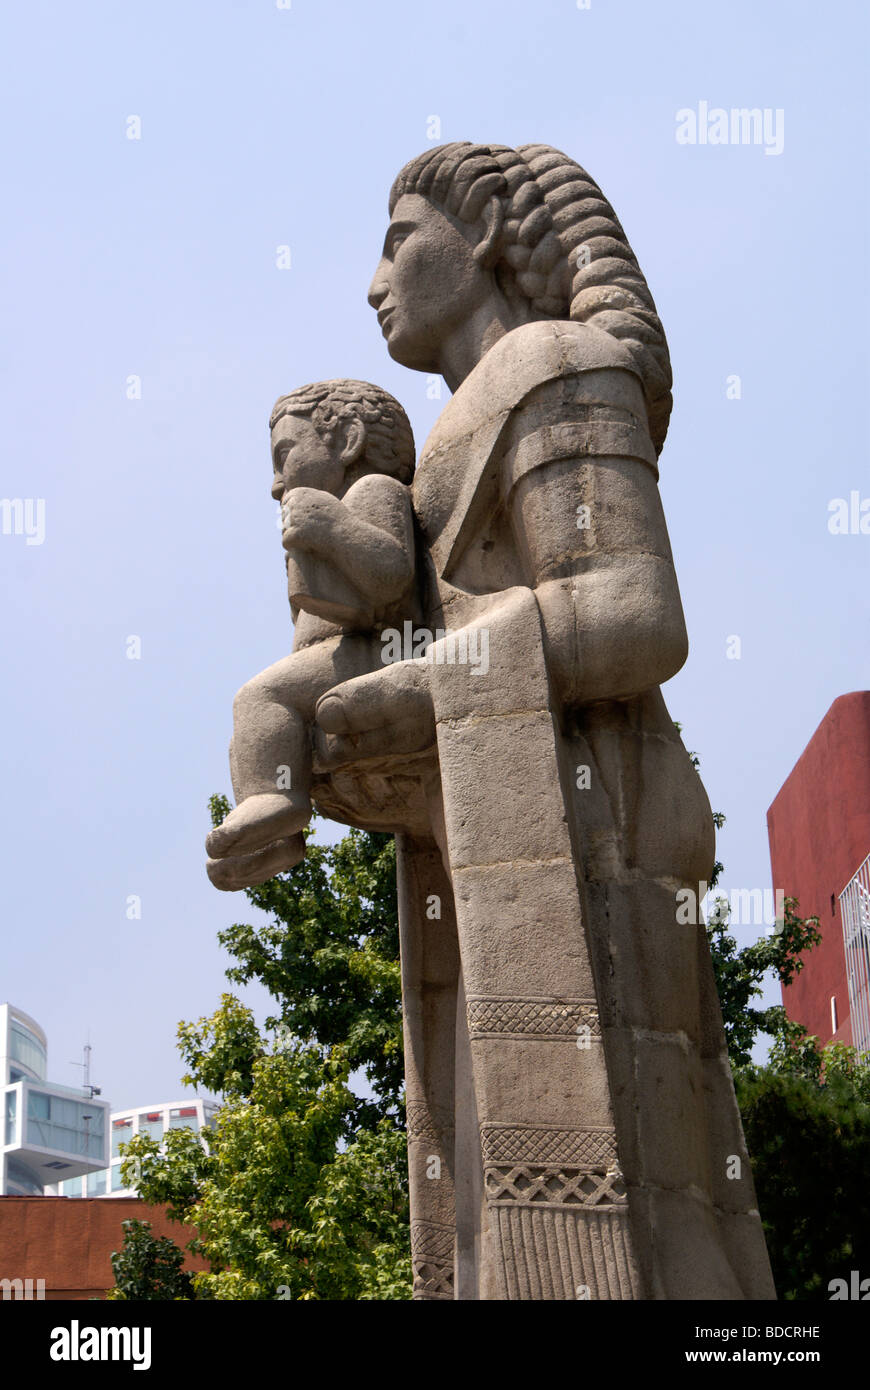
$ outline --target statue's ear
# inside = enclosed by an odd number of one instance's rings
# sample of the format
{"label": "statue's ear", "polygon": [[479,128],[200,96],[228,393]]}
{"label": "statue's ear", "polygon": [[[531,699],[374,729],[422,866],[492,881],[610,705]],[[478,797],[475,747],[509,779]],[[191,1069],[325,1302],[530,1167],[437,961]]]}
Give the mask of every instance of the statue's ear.
{"label": "statue's ear", "polygon": [[340,456],[341,464],[350,465],[357,461],[363,452],[366,440],[366,433],[364,424],[358,419],[352,418],[346,422],[344,429],[345,441]]}
{"label": "statue's ear", "polygon": [[474,248],[474,259],[484,268],[490,268],[498,258],[500,247],[500,239],[504,215],[502,201],[498,196],[492,196],[483,211],[484,232],[482,238]]}

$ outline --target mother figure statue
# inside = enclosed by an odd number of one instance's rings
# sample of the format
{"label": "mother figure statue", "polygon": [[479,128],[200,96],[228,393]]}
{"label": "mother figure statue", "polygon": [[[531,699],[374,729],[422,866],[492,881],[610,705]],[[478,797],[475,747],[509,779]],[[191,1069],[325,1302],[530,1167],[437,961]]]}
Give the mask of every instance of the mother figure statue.
{"label": "mother figure statue", "polygon": [[[421,451],[411,493],[419,532],[419,595],[429,649],[333,687],[316,706],[314,799],[321,810],[349,824],[396,831],[405,1023],[408,1136],[415,1297],[496,1300],[774,1298],[775,1293],[731,1076],[706,934],[697,910],[686,923],[677,895],[709,877],[715,851],[709,802],[659,690],[687,659],[687,635],[656,478],[671,406],[669,352],[652,296],[615,213],[587,172],[549,145],[510,147],[461,142],[430,149],[401,169],[390,194],[390,225],[369,294],[393,359],[414,370],[441,374],[453,393]],[[461,659],[486,649],[488,663]]]}

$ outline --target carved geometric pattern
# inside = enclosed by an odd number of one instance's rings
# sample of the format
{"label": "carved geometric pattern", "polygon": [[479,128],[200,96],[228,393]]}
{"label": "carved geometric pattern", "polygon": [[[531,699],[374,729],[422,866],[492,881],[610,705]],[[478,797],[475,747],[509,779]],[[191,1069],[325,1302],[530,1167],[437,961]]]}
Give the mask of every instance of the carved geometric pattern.
{"label": "carved geometric pattern", "polygon": [[428,1257],[443,1263],[453,1260],[455,1237],[455,1231],[453,1227],[428,1221],[414,1219],[411,1224],[411,1246],[414,1257]]}
{"label": "carved geometric pattern", "polygon": [[478,996],[469,998],[467,1002],[469,1036],[486,1036],[560,1038],[577,1040],[578,1030],[588,1026],[590,1041],[601,1041],[601,1031],[598,1010],[594,1000],[522,999]]}
{"label": "carved geometric pattern", "polygon": [[436,1143],[443,1137],[453,1131],[454,1125],[452,1115],[442,1123],[439,1123],[441,1116],[434,1114],[428,1102],[407,1100],[406,1105],[406,1126],[408,1138],[423,1140]]}
{"label": "carved geometric pattern", "polygon": [[481,1145],[484,1164],[545,1164],[605,1171],[615,1168],[617,1159],[616,1135],[612,1128],[585,1129],[580,1130],[502,1125],[486,1125],[481,1128]]}
{"label": "carved geometric pattern", "polygon": [[454,1256],[455,1228],[415,1219],[411,1224],[411,1243],[413,1278],[413,1296],[414,1300],[439,1299],[454,1299]]}
{"label": "carved geometric pattern", "polygon": [[493,1166],[485,1168],[485,1187],[487,1198],[491,1203],[508,1203],[526,1206],[545,1206],[600,1207],[604,1205],[623,1205],[626,1201],[626,1190],[623,1178],[618,1170],[598,1174],[562,1166],[540,1166],[527,1164]]}

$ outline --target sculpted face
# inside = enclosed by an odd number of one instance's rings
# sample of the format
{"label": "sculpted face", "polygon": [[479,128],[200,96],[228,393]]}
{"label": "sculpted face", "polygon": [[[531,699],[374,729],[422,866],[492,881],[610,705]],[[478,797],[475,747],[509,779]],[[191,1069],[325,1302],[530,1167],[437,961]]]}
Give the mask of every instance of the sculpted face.
{"label": "sculpted face", "polygon": [[368,301],[375,309],[392,358],[406,367],[427,372],[440,371],[443,346],[460,335],[464,326],[491,297],[494,290],[493,276],[474,259],[473,252],[482,232],[433,207],[424,197],[407,193],[398,200],[386,235],[382,255],[369,290]]}
{"label": "sculpted face", "polygon": [[345,469],[336,451],[332,450],[324,443],[310,419],[291,414],[278,419],[271,436],[273,467],[272,496],[281,503],[286,492],[301,486],[316,488],[335,494],[340,490]]}

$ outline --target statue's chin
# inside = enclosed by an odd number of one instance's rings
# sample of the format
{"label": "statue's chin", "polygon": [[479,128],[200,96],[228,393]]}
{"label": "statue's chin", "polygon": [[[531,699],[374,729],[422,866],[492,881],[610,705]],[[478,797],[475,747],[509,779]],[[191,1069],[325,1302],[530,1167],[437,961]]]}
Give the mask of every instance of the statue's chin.
{"label": "statue's chin", "polygon": [[439,373],[438,362],[431,356],[431,348],[427,349],[404,342],[394,334],[387,341],[387,347],[390,357],[399,364],[409,369],[429,373]]}

